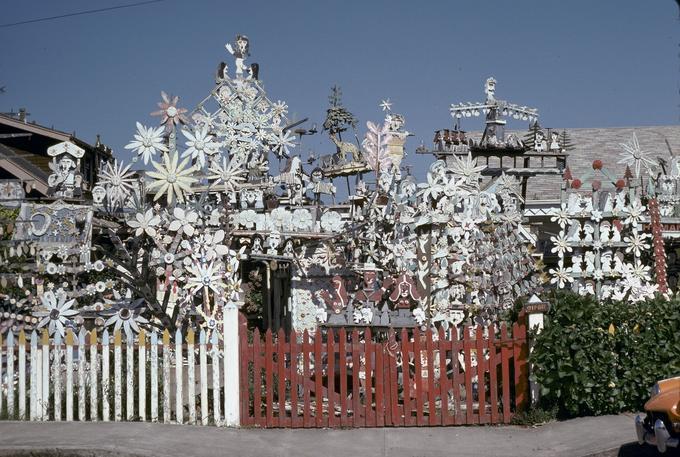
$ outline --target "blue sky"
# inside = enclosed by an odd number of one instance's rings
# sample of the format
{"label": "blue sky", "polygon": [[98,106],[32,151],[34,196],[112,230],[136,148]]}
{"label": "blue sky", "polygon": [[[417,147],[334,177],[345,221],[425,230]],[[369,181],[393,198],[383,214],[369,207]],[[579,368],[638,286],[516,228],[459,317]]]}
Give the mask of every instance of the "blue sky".
{"label": "blue sky", "polygon": [[[677,124],[680,116],[678,85],[680,77],[678,7],[674,1],[580,0],[566,2],[554,0],[478,1],[266,1],[170,0],[154,4],[0,29],[0,86],[7,86],[0,98],[0,112],[26,107],[34,121],[76,134],[91,143],[98,132],[121,158],[131,157],[123,148],[134,132],[137,119],[149,125],[161,90],[180,96],[182,105],[191,108],[209,93],[214,84],[214,72],[221,59],[233,64],[223,45],[240,32],[251,37],[251,61],[260,63],[260,75],[271,98],[285,100],[294,116],[322,123],[331,85],[341,85],[344,103],[360,120],[358,135],[362,138],[367,120],[379,121],[384,117],[377,104],[389,96],[395,111],[406,115],[407,129],[416,135],[407,143],[411,156],[406,160],[421,169],[423,159],[411,153],[422,141],[429,146],[434,130],[452,125],[448,107],[453,102],[483,100],[483,82],[491,74],[498,80],[496,97],[538,108],[543,126],[562,128]],[[2,3],[0,24],[130,3],[134,0],[95,0],[48,1],[27,0]],[[301,153],[314,149],[318,154],[329,153],[332,145],[321,135],[306,138]],[[473,118],[462,125],[468,130],[480,129],[482,121]]]}

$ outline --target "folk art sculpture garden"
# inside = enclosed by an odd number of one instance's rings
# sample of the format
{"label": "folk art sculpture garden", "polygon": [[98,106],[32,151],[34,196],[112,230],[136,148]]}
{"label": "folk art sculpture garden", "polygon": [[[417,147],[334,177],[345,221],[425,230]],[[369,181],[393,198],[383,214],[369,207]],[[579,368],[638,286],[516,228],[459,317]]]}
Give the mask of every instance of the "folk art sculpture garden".
{"label": "folk art sculpture garden", "polygon": [[[541,128],[537,110],[496,98],[496,80],[490,76],[483,84],[485,102],[451,104],[451,127],[437,130],[428,145],[411,146],[406,118],[390,100],[377,100],[385,118],[360,122],[343,103],[340,87],[333,86],[321,132],[307,121],[292,121],[286,102],[268,98],[248,36],[239,35],[224,48],[233,60],[221,62],[205,98],[194,107],[184,106],[180,97],[163,92],[151,115],[130,120],[132,163],[112,158],[97,164],[96,179],[86,186],[80,164],[87,151],[76,142],[64,141],[43,150],[50,162],[47,196],[35,200],[17,180],[0,181],[0,382],[0,414],[5,418],[40,420],[132,420],[272,427],[394,426],[511,423],[536,412],[566,417],[640,409],[650,384],[678,371],[680,310],[668,272],[669,254],[675,255],[670,226],[678,215],[680,163],[660,161],[633,136],[622,144],[617,165],[594,159],[589,173],[577,177],[569,167],[570,136],[567,130]],[[560,183],[560,203],[529,212],[526,189],[543,176]],[[304,154],[299,146],[311,134],[328,135],[329,155]],[[402,161],[411,151],[430,163],[424,180],[416,179]],[[524,133],[504,130],[509,119],[526,126]],[[647,359],[651,347],[658,349],[653,363]],[[480,132],[464,132],[462,120]],[[624,164],[624,175],[607,170]]]}

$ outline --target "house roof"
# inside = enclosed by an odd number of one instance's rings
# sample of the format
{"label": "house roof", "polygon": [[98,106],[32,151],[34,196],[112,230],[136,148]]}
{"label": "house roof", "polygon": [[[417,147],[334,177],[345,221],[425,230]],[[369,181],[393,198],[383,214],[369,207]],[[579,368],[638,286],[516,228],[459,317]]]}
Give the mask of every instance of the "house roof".
{"label": "house roof", "polygon": [[[651,159],[657,161],[659,157],[665,159],[669,164],[671,156],[670,148],[676,156],[680,157],[680,125],[668,125],[666,126],[643,126],[625,127],[565,129],[573,145],[574,149],[568,151],[567,164],[574,178],[580,178],[591,172],[593,161],[597,159],[601,160],[604,168],[617,177],[623,177],[627,165],[618,163],[621,159],[621,154],[624,150],[621,145],[632,141],[634,132],[638,139],[641,150]],[[530,177],[527,189],[527,201],[544,200],[559,200],[562,181],[562,176],[551,175]],[[512,130],[505,133],[514,133],[520,138],[524,138],[527,130]],[[469,136],[479,136],[481,132],[471,132]],[[564,129],[555,129],[560,132]]]}

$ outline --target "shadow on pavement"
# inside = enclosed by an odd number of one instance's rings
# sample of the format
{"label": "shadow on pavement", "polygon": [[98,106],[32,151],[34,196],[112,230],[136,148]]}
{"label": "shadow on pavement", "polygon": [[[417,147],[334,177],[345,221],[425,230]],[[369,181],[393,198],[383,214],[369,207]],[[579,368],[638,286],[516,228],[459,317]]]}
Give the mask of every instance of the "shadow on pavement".
{"label": "shadow on pavement", "polygon": [[648,445],[640,445],[636,442],[632,442],[621,446],[618,451],[618,454],[615,450],[610,454],[603,454],[603,457],[611,455],[613,457],[658,457],[662,456],[667,457],[676,456],[680,456],[680,449],[669,449],[666,453],[662,454],[657,451],[655,447]]}

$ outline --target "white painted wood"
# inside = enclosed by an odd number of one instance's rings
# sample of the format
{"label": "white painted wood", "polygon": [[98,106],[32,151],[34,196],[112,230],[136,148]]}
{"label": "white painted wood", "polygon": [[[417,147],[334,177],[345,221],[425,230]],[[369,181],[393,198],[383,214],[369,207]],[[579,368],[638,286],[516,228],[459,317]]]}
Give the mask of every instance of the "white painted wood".
{"label": "white painted wood", "polygon": [[146,421],[146,337],[144,332],[141,332],[138,336],[138,412],[139,420]]}
{"label": "white painted wood", "polygon": [[132,421],[134,418],[134,376],[135,372],[134,365],[134,345],[133,334],[131,333],[127,335],[126,344],[126,416],[127,421]]}
{"label": "white painted wood", "polygon": [[66,397],[66,421],[73,421],[73,349],[73,337],[69,330],[66,339],[66,379],[65,383]]}
{"label": "white painted wood", "polygon": [[102,355],[101,374],[102,396],[102,421],[110,421],[110,348],[109,350],[110,342],[110,336],[108,331],[106,328],[102,334]]}
{"label": "white painted wood", "polygon": [[26,413],[26,346],[25,335],[22,330],[19,335],[18,358],[19,377],[18,396],[18,400],[19,420],[27,420]]}
{"label": "white painted wood", "polygon": [[[7,353],[3,349],[3,345],[2,334],[0,333],[0,411],[4,410],[3,409],[4,389],[1,388],[3,381],[3,365],[2,361],[6,358],[3,356]],[[12,384],[10,380],[7,385],[9,390]]]}
{"label": "white painted wood", "polygon": [[199,338],[199,350],[200,372],[201,407],[201,423],[204,425],[208,425],[209,421],[208,388],[207,364],[206,341],[206,334],[204,329],[202,329]]}
{"label": "white painted wood", "polygon": [[114,335],[114,421],[118,422],[122,420],[122,373],[121,375],[122,367],[122,345],[120,331],[116,331]]}
{"label": "white painted wood", "polygon": [[63,343],[61,335],[57,333],[54,338],[53,360],[52,373],[52,377],[54,384],[54,421],[62,421],[62,381],[63,377],[62,368],[62,359],[63,355],[62,344]]}
{"label": "white painted wood", "polygon": [[41,385],[42,389],[40,411],[40,416],[43,421],[50,420],[48,415],[50,384],[50,368],[49,364],[50,358],[50,342],[45,333],[42,343],[41,356],[42,354],[42,367],[41,372],[42,376]]}
{"label": "white painted wood", "polygon": [[14,365],[14,357],[15,351],[14,336],[12,330],[7,334],[6,345],[7,375],[8,382],[7,405],[8,415],[10,419],[14,419],[16,406],[15,397],[14,378],[15,374]]}
{"label": "white painted wood", "polygon": [[38,398],[39,392],[38,379],[41,378],[39,371],[38,356],[37,332],[33,330],[30,336],[30,361],[29,366],[30,370],[29,374],[30,384],[29,413],[29,419],[32,421],[38,421]]}
{"label": "white painted wood", "polygon": [[98,348],[97,333],[93,330],[90,334],[89,339],[90,337],[90,375],[89,379],[90,393],[90,421],[94,422],[98,421],[98,380],[100,364],[99,366]]}
{"label": "white painted wood", "polygon": [[237,307],[233,303],[229,302],[223,309],[223,332],[224,376],[224,409],[225,425],[231,427],[238,427],[240,423],[239,375],[239,327],[238,320],[239,312]]}
{"label": "white painted wood", "polygon": [[164,423],[169,423],[171,419],[170,389],[170,351],[169,334],[167,330],[163,334],[162,356],[163,362],[162,372],[163,374],[163,392],[162,396],[163,408],[163,419]]}
{"label": "white painted wood", "polygon": [[175,385],[176,389],[175,396],[175,406],[176,422],[181,425],[184,421],[183,416],[183,359],[182,352],[183,338],[179,328],[175,334]]}
{"label": "white painted wood", "polygon": [[158,422],[158,335],[156,330],[154,330],[151,336],[150,359],[150,392],[151,400],[150,413],[152,422]]}
{"label": "white painted wood", "polygon": [[213,331],[211,338],[211,350],[210,350],[212,362],[212,376],[213,398],[213,416],[215,425],[219,426],[222,424],[222,420],[220,410],[220,361],[218,345],[219,344],[217,331]]}
{"label": "white painted wood", "polygon": [[87,396],[86,383],[86,364],[87,364],[85,339],[86,331],[82,327],[78,335],[78,421],[87,421],[86,412],[86,400]]}
{"label": "white painted wood", "polygon": [[196,384],[195,374],[194,333],[190,330],[187,340],[187,367],[188,387],[187,391],[188,398],[189,420],[189,424],[194,425],[196,422],[196,401],[195,382]]}

